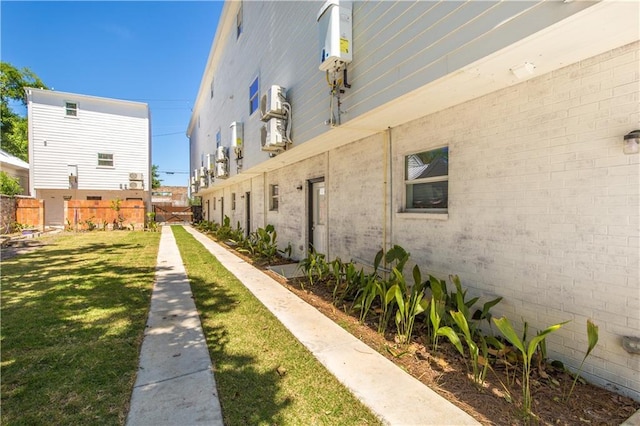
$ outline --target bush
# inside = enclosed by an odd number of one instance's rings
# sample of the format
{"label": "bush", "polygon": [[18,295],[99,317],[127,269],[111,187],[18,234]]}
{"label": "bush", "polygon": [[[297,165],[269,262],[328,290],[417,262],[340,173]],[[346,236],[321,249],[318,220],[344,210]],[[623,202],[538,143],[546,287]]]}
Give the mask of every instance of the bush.
{"label": "bush", "polygon": [[9,196],[13,196],[17,195],[22,194],[23,190],[17,178],[10,177],[6,172],[2,171],[0,174],[0,192],[5,195]]}

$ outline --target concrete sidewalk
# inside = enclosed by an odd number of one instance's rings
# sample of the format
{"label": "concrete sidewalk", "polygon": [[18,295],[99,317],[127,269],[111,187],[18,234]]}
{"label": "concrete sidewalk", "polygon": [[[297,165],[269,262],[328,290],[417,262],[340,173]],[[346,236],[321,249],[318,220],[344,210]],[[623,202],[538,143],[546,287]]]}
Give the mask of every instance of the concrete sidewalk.
{"label": "concrete sidewalk", "polygon": [[130,426],[159,425],[224,425],[209,354],[184,267],[170,226],[163,226],[156,268],[156,278],[151,299],[151,305],[141,350],[139,368],[126,424]]}
{"label": "concrete sidewalk", "polygon": [[386,424],[395,425],[475,425],[480,424],[469,415],[404,371],[346,331],[268,276],[228,251],[206,236],[187,226],[187,230],[254,294],[329,371]]}

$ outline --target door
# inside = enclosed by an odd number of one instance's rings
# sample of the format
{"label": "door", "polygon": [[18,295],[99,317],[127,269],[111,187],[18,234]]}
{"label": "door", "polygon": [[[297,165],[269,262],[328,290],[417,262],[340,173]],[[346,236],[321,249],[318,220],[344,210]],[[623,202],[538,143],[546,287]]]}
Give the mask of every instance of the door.
{"label": "door", "polygon": [[246,235],[248,236],[251,231],[251,201],[250,192],[245,192],[246,208],[245,210],[246,212]]}
{"label": "door", "polygon": [[327,230],[326,226],[327,220],[327,214],[326,191],[324,179],[310,182],[310,245],[318,253],[327,253]]}

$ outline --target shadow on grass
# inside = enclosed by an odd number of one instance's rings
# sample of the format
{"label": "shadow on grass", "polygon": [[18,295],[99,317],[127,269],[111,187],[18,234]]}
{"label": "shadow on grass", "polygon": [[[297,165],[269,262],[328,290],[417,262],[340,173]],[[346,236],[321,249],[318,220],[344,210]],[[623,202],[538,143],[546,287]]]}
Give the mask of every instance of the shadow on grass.
{"label": "shadow on grass", "polygon": [[[144,329],[153,280],[157,240],[146,237],[125,235],[113,236],[95,234],[92,242],[86,237],[70,236],[75,246],[66,248],[71,242],[65,237],[37,250],[2,261],[2,392],[3,422],[42,424],[68,423],[89,424],[118,422],[124,414],[137,365],[138,351]],[[107,242],[94,242],[104,238]]]}
{"label": "shadow on grass", "polygon": [[[256,366],[260,364],[254,355],[241,349],[243,342],[238,342],[244,338],[246,330],[237,329],[224,317],[240,315],[240,301],[232,289],[228,288],[228,278],[234,279],[226,270],[224,275],[216,276],[223,268],[210,265],[217,262],[213,256],[207,252],[203,253],[200,244],[182,229],[174,229],[176,237],[184,235],[186,242],[180,244],[181,255],[188,269],[193,269],[189,276],[196,305],[200,315],[214,369],[225,426],[255,424],[284,424],[280,412],[292,403],[290,399],[279,396],[283,378],[273,369],[261,372]],[[256,327],[248,319],[245,327]],[[199,252],[192,249],[197,246],[201,248]],[[204,268],[212,270],[203,273]]]}

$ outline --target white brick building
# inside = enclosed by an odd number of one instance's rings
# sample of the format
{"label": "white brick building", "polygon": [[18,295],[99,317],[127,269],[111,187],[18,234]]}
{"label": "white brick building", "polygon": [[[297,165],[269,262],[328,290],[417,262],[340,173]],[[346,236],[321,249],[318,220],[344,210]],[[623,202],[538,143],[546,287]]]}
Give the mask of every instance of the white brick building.
{"label": "white brick building", "polygon": [[90,200],[141,199],[150,207],[151,136],[150,131],[150,115],[148,105],[143,103],[31,88],[26,88],[29,132],[30,194],[45,201],[45,226],[64,226],[64,199]]}
{"label": "white brick building", "polygon": [[[188,129],[193,188],[203,200],[203,217],[220,222],[225,215],[250,230],[273,223],[284,246],[291,241],[294,257],[303,258],[310,244],[329,256],[371,263],[377,250],[400,244],[424,270],[440,278],[457,273],[470,292],[481,297],[504,296],[494,312],[518,322],[522,318],[538,329],[559,321],[572,321],[547,340],[550,356],[576,368],[586,351],[586,318],[592,318],[600,327],[600,343],[585,364],[586,375],[596,382],[640,400],[640,357],[622,349],[623,336],[640,337],[640,196],[640,156],[623,154],[623,136],[640,126],[640,47],[638,30],[640,3],[606,1],[598,2],[341,2],[340,14],[351,18],[353,37],[342,36],[354,59],[346,64],[348,74],[320,71],[319,25],[322,2],[226,2]],[[292,113],[281,123],[285,140],[288,120],[291,142],[281,151],[263,151],[260,142],[273,143],[273,128],[262,130],[271,121],[262,121],[260,100],[271,85],[283,86]]]}

